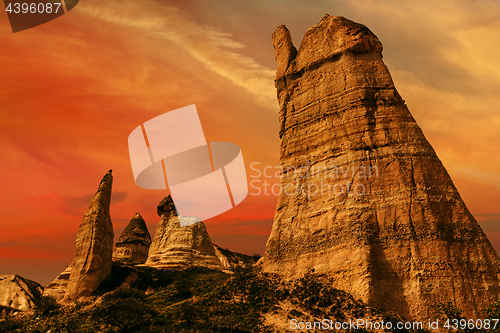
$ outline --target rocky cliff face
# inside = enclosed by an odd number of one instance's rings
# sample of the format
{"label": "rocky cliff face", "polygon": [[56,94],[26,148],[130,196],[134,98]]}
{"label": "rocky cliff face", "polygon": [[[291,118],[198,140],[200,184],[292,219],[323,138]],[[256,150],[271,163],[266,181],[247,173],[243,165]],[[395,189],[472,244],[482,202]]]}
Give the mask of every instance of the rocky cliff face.
{"label": "rocky cliff face", "polygon": [[147,261],[145,265],[158,268],[182,268],[190,266],[202,266],[215,269],[222,269],[229,264],[224,265],[220,260],[225,260],[224,256],[215,248],[203,222],[199,222],[182,227],[172,199],[169,194],[158,206],[157,212],[161,219],[158,225],[154,239],[150,247]]}
{"label": "rocky cliff face", "polygon": [[74,261],[53,282],[46,287],[44,294],[50,295],[54,296],[57,300],[69,303],[74,301],[81,296],[89,296],[98,288],[100,284],[111,272],[113,248],[113,241],[114,233],[109,211],[113,179],[111,169],[103,178],[95,195],[91,202],[77,233]]}
{"label": "rocky cliff face", "polygon": [[119,261],[128,264],[142,264],[146,262],[148,255],[149,248],[151,244],[151,237],[144,220],[140,214],[137,212],[122,233],[117,243],[113,256],[113,261]]}
{"label": "rocky cliff face", "polygon": [[42,286],[35,282],[16,275],[0,275],[0,320],[11,314],[28,311],[34,308],[37,300],[40,296],[43,290]]}
{"label": "rocky cliff face", "polygon": [[343,18],[326,15],[318,25],[308,29],[298,52],[294,47],[287,27],[280,26],[273,35],[277,66],[276,85],[280,111],[281,165],[283,169],[281,180],[282,192],[279,197],[272,232],[267,244],[265,258],[262,263],[264,271],[290,278],[300,277],[308,273],[323,274],[334,278],[334,287],[347,291],[369,303],[401,314],[409,318],[431,318],[436,303],[451,301],[471,318],[482,317],[481,309],[500,298],[499,275],[499,260],[490,243],[461,198],[450,177],[396,90],[388,70],[382,60],[382,45],[374,34],[366,27]]}

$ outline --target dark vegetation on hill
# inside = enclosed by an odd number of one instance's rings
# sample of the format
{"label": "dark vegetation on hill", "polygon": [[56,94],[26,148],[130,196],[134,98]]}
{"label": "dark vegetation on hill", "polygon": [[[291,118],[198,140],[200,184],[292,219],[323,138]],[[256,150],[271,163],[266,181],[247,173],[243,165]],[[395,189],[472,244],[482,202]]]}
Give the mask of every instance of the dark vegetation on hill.
{"label": "dark vegetation on hill", "polygon": [[[304,322],[327,318],[340,321],[352,318],[365,318],[396,322],[402,319],[365,305],[346,293],[330,287],[329,283],[311,275],[292,282],[284,282],[272,275],[264,274],[253,268],[242,268],[231,274],[205,268],[192,268],[184,270],[162,270],[146,267],[133,267],[115,263],[110,277],[103,282],[93,298],[83,302],[76,302],[73,306],[61,307],[52,297],[40,297],[35,315],[11,317],[0,323],[0,332],[46,333],[113,332],[235,332],[284,332],[292,317]],[[442,314],[453,316],[461,312],[449,305],[442,305]],[[490,309],[492,316],[498,315],[499,308],[498,304]],[[135,281],[127,283],[127,278],[135,274]],[[282,327],[277,327],[276,320],[281,321]]]}
{"label": "dark vegetation on hill", "polygon": [[[96,299],[85,302],[76,302],[74,306],[60,307],[51,297],[42,297],[39,302],[36,315],[8,319],[0,324],[0,332],[49,332],[53,333],[66,332],[70,333],[85,332],[263,332],[273,332],[272,327],[265,327],[265,315],[281,312],[280,303],[287,300],[293,307],[287,315],[291,318],[344,318],[348,316],[361,316],[376,311],[365,306],[345,293],[331,288],[311,278],[305,278],[290,284],[281,282],[271,276],[262,274],[250,268],[242,268],[231,274],[204,268],[193,268],[185,270],[161,270],[145,267],[133,267],[115,264],[111,276],[103,282],[96,294]],[[128,286],[123,286],[124,279],[133,272],[137,275],[137,279]]]}

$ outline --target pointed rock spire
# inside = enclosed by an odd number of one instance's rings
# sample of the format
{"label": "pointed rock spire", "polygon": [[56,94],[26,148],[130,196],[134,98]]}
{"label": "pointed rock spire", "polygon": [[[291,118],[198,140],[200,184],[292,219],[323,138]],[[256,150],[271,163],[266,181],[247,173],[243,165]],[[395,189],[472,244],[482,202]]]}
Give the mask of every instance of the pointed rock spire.
{"label": "pointed rock spire", "polygon": [[68,283],[68,288],[65,295],[65,300],[70,302],[75,300],[81,296],[89,296],[97,289],[102,281],[111,274],[114,233],[109,210],[111,199],[113,176],[111,169],[103,178],[93,199],[90,204],[77,233],[75,255]]}
{"label": "pointed rock spire", "polygon": [[[283,24],[276,29],[272,36],[275,53],[275,57],[277,64],[276,78],[284,77],[291,63],[295,58],[298,52],[292,42],[291,35],[288,29]],[[286,106],[290,97],[286,90],[285,81],[276,79],[275,82],[277,89],[277,97],[280,107],[279,119],[280,123],[279,135],[281,137],[284,130],[284,126],[286,117]]]}
{"label": "pointed rock spire", "polygon": [[396,90],[390,74],[382,59],[382,45],[374,34],[365,26],[343,18],[326,15],[319,24],[307,30],[298,52],[289,63],[293,53],[288,31],[280,26],[273,37],[278,65],[276,80],[277,95],[280,106],[281,167],[284,171],[281,177],[282,192],[279,197],[271,234],[266,246],[263,271],[295,279],[311,272],[332,277],[336,288],[344,290],[369,303],[398,313],[409,319],[427,320],[433,316],[436,303],[451,301],[463,311],[467,318],[483,317],[482,309],[500,298],[499,259],[487,238],[461,198],[452,180]]}
{"label": "pointed rock spire", "polygon": [[140,213],[136,213],[122,233],[117,243],[113,256],[113,261],[120,261],[129,264],[142,264],[146,262],[148,255],[149,248],[151,244],[151,237],[146,224]]}
{"label": "pointed rock spire", "polygon": [[291,35],[288,29],[284,25],[280,25],[272,35],[275,52],[275,56],[277,64],[277,76],[283,76],[286,72],[290,64],[295,58],[298,52],[292,42]]}
{"label": "pointed rock spire", "polygon": [[109,209],[110,205],[113,179],[111,169],[103,178],[90,204],[77,233],[75,249],[75,256],[73,262],[45,289],[44,293],[55,297],[60,301],[67,303],[72,302],[82,296],[90,296],[99,286],[102,281],[111,274],[114,234]]}

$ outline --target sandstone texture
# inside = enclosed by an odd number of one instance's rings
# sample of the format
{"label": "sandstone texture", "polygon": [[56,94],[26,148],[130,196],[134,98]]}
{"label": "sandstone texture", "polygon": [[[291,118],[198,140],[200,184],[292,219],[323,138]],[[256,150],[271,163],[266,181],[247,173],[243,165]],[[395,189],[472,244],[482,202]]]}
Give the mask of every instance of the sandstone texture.
{"label": "sandstone texture", "polygon": [[57,300],[66,303],[70,303],[82,296],[90,296],[98,288],[100,284],[111,272],[112,265],[113,243],[114,234],[109,209],[110,205],[113,179],[111,169],[103,178],[94,197],[91,202],[77,233],[74,260],[63,273],[58,276],[55,281],[48,285],[44,293],[56,297]]}
{"label": "sandstone texture", "polygon": [[158,225],[154,239],[149,249],[149,254],[145,265],[158,268],[183,268],[191,266],[202,266],[214,269],[223,269],[229,267],[226,259],[222,253],[215,248],[203,222],[199,222],[182,227],[173,200],[169,194],[158,206],[157,212],[161,219]]}
{"label": "sandstone texture", "polygon": [[113,261],[119,261],[128,264],[142,264],[146,262],[148,255],[149,248],[151,244],[151,237],[144,220],[140,214],[137,212],[122,233],[117,243],[113,256]]}
{"label": "sandstone texture", "polygon": [[71,271],[73,263],[69,264],[65,270],[56,277],[56,279],[46,286],[43,293],[46,296],[50,296],[54,297],[57,301],[62,302],[65,296],[67,290],[69,278],[71,274]]}
{"label": "sandstone texture", "polygon": [[281,146],[280,157],[283,170],[281,180],[282,192],[279,197],[273,226],[262,265],[263,270],[292,279],[311,273],[335,278],[334,287],[347,291],[372,305],[397,312],[409,319],[433,319],[436,303],[452,301],[469,318],[483,317],[482,309],[500,298],[499,259],[484,233],[464,203],[446,170],[410,113],[395,87],[390,74],[382,59],[382,44],[367,27],[344,18],[326,15],[318,25],[308,29],[298,51],[294,48],[289,31],[281,25],[272,36],[277,63],[276,87],[280,109],[279,113]]}
{"label": "sandstone texture", "polygon": [[35,282],[16,275],[0,275],[0,319],[6,318],[9,315],[14,314],[17,312],[24,312],[33,309],[43,290],[42,286]]}

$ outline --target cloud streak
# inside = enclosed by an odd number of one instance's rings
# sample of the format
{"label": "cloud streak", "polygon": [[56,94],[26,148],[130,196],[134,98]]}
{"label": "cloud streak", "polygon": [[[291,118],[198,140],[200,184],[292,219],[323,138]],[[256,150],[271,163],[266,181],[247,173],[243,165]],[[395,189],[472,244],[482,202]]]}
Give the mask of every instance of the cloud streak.
{"label": "cloud streak", "polygon": [[213,27],[196,24],[188,19],[175,7],[161,5],[155,2],[126,1],[120,1],[119,9],[110,3],[104,6],[102,2],[91,2],[81,10],[86,14],[104,21],[136,29],[146,34],[163,38],[167,42],[174,43],[188,53],[195,60],[201,63],[208,69],[249,92],[257,100],[269,107],[275,107],[274,78],[275,74],[273,70],[259,64],[255,60],[236,51],[245,48],[245,45],[235,40],[232,35]]}

